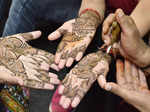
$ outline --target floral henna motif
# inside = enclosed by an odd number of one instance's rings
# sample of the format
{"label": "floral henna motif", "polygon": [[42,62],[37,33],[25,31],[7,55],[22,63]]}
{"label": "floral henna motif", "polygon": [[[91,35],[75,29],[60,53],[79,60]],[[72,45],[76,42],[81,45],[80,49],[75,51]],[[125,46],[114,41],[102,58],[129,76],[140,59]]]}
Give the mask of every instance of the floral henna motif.
{"label": "floral henna motif", "polygon": [[[20,84],[28,87],[37,88],[43,89],[46,88],[48,89],[48,85],[53,83],[51,79],[55,77],[50,77],[49,74],[48,70],[50,66],[51,65],[52,65],[54,61],[54,57],[53,54],[47,52],[39,49],[34,48],[27,44],[26,41],[34,39],[31,33],[25,33],[23,34],[19,34],[11,36],[6,37],[0,40],[0,56],[1,60],[0,61],[0,67],[3,67],[3,70],[5,70],[7,74],[9,71],[9,74],[17,79],[19,79],[19,82]],[[58,79],[55,81],[58,82]],[[43,67],[47,67],[46,69]]]}
{"label": "floral henna motif", "polygon": [[93,38],[96,31],[96,29],[100,22],[100,18],[94,13],[96,12],[88,11],[87,12],[83,14],[78,18],[74,20],[76,21],[72,23],[72,32],[69,32],[65,31],[64,36],[61,42],[58,47],[57,52],[57,53],[61,53],[62,55],[61,59],[66,59],[70,57],[75,58],[78,53],[80,52],[84,53],[84,52],[89,44]]}
{"label": "floral henna motif", "polygon": [[65,78],[62,83],[62,84],[64,87],[64,89],[62,95],[68,98],[72,101],[77,97],[81,100],[86,93],[89,89],[93,83],[97,78],[100,75],[106,75],[109,69],[109,65],[111,58],[106,54],[100,51],[98,51],[98,52],[90,54],[83,58],[70,72]]}

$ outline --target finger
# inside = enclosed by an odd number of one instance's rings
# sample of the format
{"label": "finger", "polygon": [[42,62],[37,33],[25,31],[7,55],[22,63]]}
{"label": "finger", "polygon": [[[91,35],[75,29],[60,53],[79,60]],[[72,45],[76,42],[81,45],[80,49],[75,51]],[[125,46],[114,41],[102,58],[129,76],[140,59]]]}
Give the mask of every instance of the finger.
{"label": "finger", "polygon": [[69,98],[65,97],[64,100],[64,101],[62,105],[64,109],[70,108],[69,107],[71,103],[71,100]]}
{"label": "finger", "polygon": [[70,58],[67,60],[66,67],[69,67],[73,64],[74,60],[73,58]]}
{"label": "finger", "polygon": [[58,64],[59,64],[61,57],[61,53],[56,53],[55,58],[55,63]]}
{"label": "finger", "polygon": [[64,29],[64,26],[62,26],[55,31],[51,33],[48,37],[49,40],[55,40],[59,38],[67,32],[68,31]]}
{"label": "finger", "polygon": [[52,76],[50,79],[50,83],[53,84],[60,84],[60,80],[56,78],[52,78]]}
{"label": "finger", "polygon": [[55,64],[51,64],[50,68],[55,69],[53,70],[59,71],[60,70],[58,66]]}
{"label": "finger", "polygon": [[117,69],[116,74],[117,83],[120,85],[126,84],[125,83],[126,81],[124,73],[124,65],[122,61],[118,59],[116,63],[116,71]]}
{"label": "finger", "polygon": [[49,72],[48,76],[54,78],[58,78],[58,76],[56,74]]}
{"label": "finger", "polygon": [[131,72],[132,74],[131,67],[132,67],[130,62],[127,60],[125,60],[125,64],[123,65],[125,65],[125,69],[124,74],[127,82],[131,83],[132,81],[132,77]]}
{"label": "finger", "polygon": [[132,65],[132,73],[131,74],[133,78],[132,80],[134,83],[135,88],[134,86],[135,90],[140,84],[139,75],[137,67],[133,64]]}
{"label": "finger", "polygon": [[79,52],[76,57],[76,61],[80,61],[83,56],[83,52]]}
{"label": "finger", "polygon": [[77,106],[80,102],[80,97],[76,96],[72,102],[71,105],[73,108],[77,107]]}
{"label": "finger", "polygon": [[58,66],[60,70],[61,69],[64,68],[65,64],[66,64],[66,60],[62,59],[61,59]]}
{"label": "finger", "polygon": [[148,86],[145,75],[140,69],[138,70],[139,74],[140,83],[141,87],[148,89]]}
{"label": "finger", "polygon": [[131,30],[132,32],[134,28],[135,30],[136,26],[132,18],[128,16],[126,16],[122,10],[123,9],[118,9],[116,12],[116,18],[118,23],[120,24],[122,31],[126,33],[126,34],[131,33]]}
{"label": "finger", "polygon": [[103,35],[105,34],[102,34],[102,38],[104,42],[106,45],[110,45],[111,41],[110,36],[107,34]]}
{"label": "finger", "polygon": [[100,86],[100,87],[104,89],[104,85],[106,84],[106,78],[102,75],[101,74],[98,78],[98,82]]}
{"label": "finger", "polygon": [[38,81],[37,80],[27,79],[23,81],[21,78],[19,81],[18,79],[18,83],[22,86],[29,87],[29,88],[42,89],[46,89],[53,90],[54,88],[54,86],[50,84]]}
{"label": "finger", "polygon": [[98,62],[98,63],[92,70],[94,73],[105,76],[105,78],[109,70],[109,62],[103,59],[102,58],[100,62]]}
{"label": "finger", "polygon": [[114,83],[107,83],[105,86],[105,90],[108,91],[109,91],[125,99],[128,99],[131,95],[129,91]]}
{"label": "finger", "polygon": [[105,20],[103,24],[102,38],[107,45],[111,44],[109,43],[111,42],[110,38],[109,34],[110,36],[109,28],[110,30],[110,25],[112,24],[115,19],[115,15],[114,14],[110,14]]}
{"label": "finger", "polygon": [[41,31],[32,31],[34,32],[24,33],[20,34],[21,38],[22,36],[24,40],[25,38],[25,41],[28,41],[36,39],[40,37],[41,35]]}
{"label": "finger", "polygon": [[65,87],[62,85],[60,85],[58,89],[58,93],[61,94],[63,94]]}
{"label": "finger", "polygon": [[39,70],[40,74],[41,75],[36,75],[37,78],[42,81],[46,83],[59,84],[60,82],[60,80],[56,78],[50,77],[49,75],[50,73],[45,71]]}
{"label": "finger", "polygon": [[40,66],[41,69],[48,71],[50,67],[50,65],[45,62],[42,62]]}
{"label": "finger", "polygon": [[75,21],[75,19],[71,19],[73,20],[70,20],[62,25],[62,26],[48,36],[48,39],[51,40],[55,40],[62,36],[63,35],[68,32],[72,32],[72,23],[76,22]]}
{"label": "finger", "polygon": [[109,28],[111,24],[112,24],[115,19],[115,14],[110,14],[105,20],[103,24],[103,32],[104,34],[108,33]]}
{"label": "finger", "polygon": [[119,44],[118,43],[114,43],[113,46],[114,49],[119,49]]}
{"label": "finger", "polygon": [[59,103],[62,107],[63,105],[63,104],[65,100],[66,97],[65,96],[61,96]]}

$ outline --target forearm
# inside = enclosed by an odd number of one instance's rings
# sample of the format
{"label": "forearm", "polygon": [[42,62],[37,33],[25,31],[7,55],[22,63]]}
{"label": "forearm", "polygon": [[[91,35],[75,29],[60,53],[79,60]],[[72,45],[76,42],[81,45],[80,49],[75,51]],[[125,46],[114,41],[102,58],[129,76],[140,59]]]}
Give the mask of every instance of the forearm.
{"label": "forearm", "polygon": [[150,29],[150,14],[149,13],[150,9],[150,5],[148,4],[150,4],[150,0],[141,0],[137,6],[132,13],[131,16],[134,20],[136,24],[138,29],[140,32],[141,37],[143,37],[147,32],[148,34],[148,32]]}
{"label": "forearm", "polygon": [[105,1],[103,0],[82,0],[81,7],[80,6],[79,14],[84,10],[88,8],[91,9],[96,10],[99,14],[101,18],[100,17],[101,20],[100,21],[102,22],[104,18],[105,6]]}

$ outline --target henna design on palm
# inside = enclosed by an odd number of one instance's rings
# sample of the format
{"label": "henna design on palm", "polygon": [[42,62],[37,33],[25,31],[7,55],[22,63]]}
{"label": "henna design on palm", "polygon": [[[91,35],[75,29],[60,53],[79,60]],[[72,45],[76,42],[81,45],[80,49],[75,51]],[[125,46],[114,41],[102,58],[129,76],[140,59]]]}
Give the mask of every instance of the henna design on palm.
{"label": "henna design on palm", "polygon": [[106,75],[109,69],[110,58],[111,57],[106,54],[100,51],[98,51],[98,52],[90,54],[83,58],[67,75],[63,81],[61,86],[59,88],[59,93],[63,95],[62,96],[60,100],[60,104],[65,108],[68,108],[70,105],[70,103],[72,107],[76,107],[94,82],[100,74],[101,75]]}
{"label": "henna design on palm", "polygon": [[54,67],[54,58],[53,54],[46,52],[46,51],[34,48],[27,43],[26,41],[32,40],[37,38],[40,36],[35,36],[37,32],[33,32],[29,33],[19,34],[15,35],[6,37],[0,40],[0,59],[1,57],[0,63],[0,67],[8,73],[14,78],[16,79],[19,84],[24,86],[29,87],[41,89],[52,89],[54,88],[53,84],[58,84],[59,82],[56,75],[47,71],[49,71],[49,67],[53,66],[56,70],[57,68],[57,66]]}
{"label": "henna design on palm", "polygon": [[96,28],[97,28],[100,22],[100,18],[95,13],[91,11],[87,11],[87,12],[83,14],[77,18],[69,21],[65,23],[57,30],[51,34],[49,35],[49,39],[52,40],[54,40],[60,37],[63,35],[62,41],[60,43],[57,49],[56,56],[55,55],[55,60],[56,64],[58,64],[60,69],[64,67],[65,63],[67,67],[70,67],[72,64],[74,60],[79,61],[82,57],[86,49],[94,37],[95,31],[96,33]]}

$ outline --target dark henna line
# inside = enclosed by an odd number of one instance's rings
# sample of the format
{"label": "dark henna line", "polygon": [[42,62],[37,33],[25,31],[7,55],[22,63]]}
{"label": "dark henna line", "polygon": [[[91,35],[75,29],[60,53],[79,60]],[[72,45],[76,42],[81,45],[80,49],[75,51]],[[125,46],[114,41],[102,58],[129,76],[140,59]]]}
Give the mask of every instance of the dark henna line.
{"label": "dark henna line", "polygon": [[[81,99],[83,98],[83,97],[89,89],[90,88],[92,83],[96,80],[98,76],[104,74],[105,71],[106,73],[106,69],[102,69],[99,74],[93,72],[92,70],[99,62],[103,60],[108,62],[109,64],[109,59],[110,57],[104,53],[100,51],[98,51],[98,52],[90,54],[83,58],[83,63],[82,60],[77,64],[65,78],[65,79],[62,84],[65,86],[65,90],[63,94],[64,95],[72,100],[77,96]],[[74,82],[76,80],[77,80],[82,84],[80,85],[75,85],[77,86],[71,84],[72,80]]]}
{"label": "dark henna line", "polygon": [[[23,55],[28,55],[29,54],[33,56],[35,54],[37,54],[38,50],[34,48],[27,48],[29,49],[25,49],[23,52]],[[22,53],[21,52],[21,54],[22,54]]]}
{"label": "dark henna line", "polygon": [[45,84],[39,81],[34,80],[30,79],[25,80],[22,82],[24,82],[23,86],[25,86],[35,88],[44,88],[44,86]]}
{"label": "dark henna line", "polygon": [[[27,75],[31,75],[26,73],[28,73],[28,69],[23,65],[25,65],[29,63],[32,65],[32,64],[37,67],[41,67],[37,65],[41,64],[43,62],[49,62],[50,65],[52,61],[53,63],[54,61],[54,56],[51,54],[47,52],[40,50],[36,49],[29,45],[24,41],[18,38],[14,36],[7,37],[1,40],[0,43],[0,54],[1,52],[0,58],[1,56],[0,64],[4,66],[9,72],[10,70],[11,75],[19,78],[23,80],[25,86],[35,88],[44,88],[44,83],[42,82],[46,82],[50,83],[50,77],[46,76],[47,73],[48,75],[48,72],[44,72],[40,71],[39,73],[42,73],[37,76],[36,76],[35,72],[33,75],[38,78],[41,82],[33,78],[34,79],[29,79],[30,76]],[[42,61],[35,61],[35,63],[31,62],[28,62],[28,61],[24,63],[22,59],[24,59],[19,57],[22,56],[26,59],[28,60],[28,58],[32,59],[33,57],[35,60],[36,56]],[[33,69],[36,71],[40,70],[41,69],[35,70],[37,69]],[[29,37],[28,39],[30,39]],[[44,75],[42,75],[43,73]],[[40,76],[41,75],[43,76]]]}
{"label": "dark henna line", "polygon": [[64,49],[67,44],[66,42],[62,40],[62,43],[61,41],[58,47],[57,52],[57,53],[61,53]]}
{"label": "dark henna line", "polygon": [[18,35],[22,36],[25,40],[30,40],[34,39],[32,34],[30,33],[21,33]]}
{"label": "dark henna line", "polygon": [[[44,74],[41,74],[41,75],[36,75],[37,78],[43,82],[45,83],[49,83],[50,84],[50,80],[51,80],[51,78]],[[42,76],[42,75],[44,75]]]}
{"label": "dark henna line", "polygon": [[[91,39],[95,36],[93,35],[96,31],[97,26],[98,22],[97,23],[98,19],[96,14],[95,16],[95,13],[91,12],[87,12],[87,14],[83,14],[85,15],[78,18],[74,20],[76,21],[73,24],[72,22],[73,32],[71,33],[67,32],[64,36],[61,43],[59,45],[57,51],[57,53],[62,53],[62,58],[65,59],[70,57],[75,58],[77,53],[80,52],[84,52],[87,47],[87,45],[84,45],[84,47],[74,48],[74,47],[78,46],[75,43],[75,42],[78,43],[82,42],[83,39],[89,37]],[[68,48],[69,46],[72,47],[72,52],[68,54],[69,53],[65,50],[69,50]],[[90,33],[91,35],[91,36],[89,35]],[[64,51],[66,52],[63,52]]]}
{"label": "dark henna line", "polygon": [[61,29],[56,30],[62,35],[64,35],[68,33],[69,32],[65,29],[59,28]]}
{"label": "dark henna line", "polygon": [[67,59],[71,57],[71,58],[75,58],[77,54],[77,53],[81,52],[85,52],[86,48],[86,45],[82,45],[81,47],[78,47],[74,49],[69,53],[68,52],[70,51],[66,51],[66,52],[62,54],[61,58],[63,59]]}

